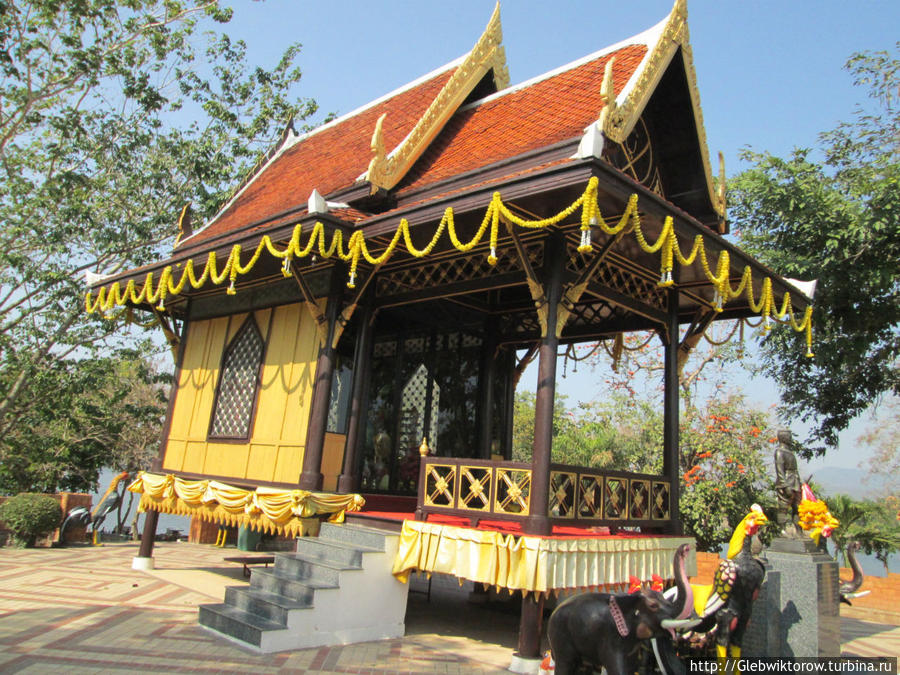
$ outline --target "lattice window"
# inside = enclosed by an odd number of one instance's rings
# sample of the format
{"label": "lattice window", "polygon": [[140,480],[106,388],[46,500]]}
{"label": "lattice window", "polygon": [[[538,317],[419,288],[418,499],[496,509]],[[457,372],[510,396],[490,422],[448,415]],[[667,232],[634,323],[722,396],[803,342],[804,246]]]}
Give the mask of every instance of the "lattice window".
{"label": "lattice window", "polygon": [[255,321],[250,316],[225,350],[209,436],[211,437],[245,439],[249,437],[252,418],[259,380],[259,371],[262,361],[264,349],[264,342]]}

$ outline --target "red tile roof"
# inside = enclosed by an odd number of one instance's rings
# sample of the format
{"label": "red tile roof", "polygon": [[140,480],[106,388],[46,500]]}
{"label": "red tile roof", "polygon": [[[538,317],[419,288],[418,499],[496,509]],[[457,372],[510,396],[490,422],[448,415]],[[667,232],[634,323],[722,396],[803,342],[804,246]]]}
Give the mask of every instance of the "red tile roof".
{"label": "red tile roof", "polygon": [[[600,92],[606,63],[611,57],[616,59],[613,77],[615,92],[620,92],[635,72],[648,50],[644,44],[631,44],[523,85],[509,89],[459,109],[397,188],[399,197],[405,192],[561,141],[580,137],[586,127],[598,118],[604,104]],[[314,188],[324,195],[351,186],[366,169],[371,158],[370,140],[378,117],[387,112],[383,130],[386,148],[396,148],[411,130],[454,71],[452,67],[426,81],[309,135],[297,142],[265,166],[209,226],[183,241],[178,249],[185,252],[219,237],[242,230],[262,231],[305,213],[307,198]],[[358,221],[363,214],[354,211],[349,220]]]}
{"label": "red tile roof", "polygon": [[588,125],[597,120],[603,107],[600,91],[607,61],[615,56],[613,79],[615,91],[620,93],[648,51],[644,44],[627,46],[526,86],[502,92],[460,110],[449,122],[399,186],[400,192],[424,186],[505,159],[568,139],[580,137]]}
{"label": "red tile roof", "polygon": [[184,250],[289,210],[305,212],[308,197],[314,188],[325,195],[338,189],[351,186],[367,168],[372,155],[370,144],[376,121],[383,113],[387,113],[383,128],[386,147],[395,148],[407,135],[450,77],[454,69],[452,67],[422,83],[311,134],[295,143],[261,171],[208,227],[182,242],[180,248]]}

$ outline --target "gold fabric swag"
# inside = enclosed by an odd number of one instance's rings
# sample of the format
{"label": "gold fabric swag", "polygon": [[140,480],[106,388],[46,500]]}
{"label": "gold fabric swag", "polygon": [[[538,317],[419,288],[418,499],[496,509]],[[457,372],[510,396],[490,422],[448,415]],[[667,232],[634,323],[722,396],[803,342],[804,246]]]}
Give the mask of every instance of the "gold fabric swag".
{"label": "gold fabric swag", "polygon": [[189,480],[169,474],[165,475],[141,472],[128,488],[132,492],[141,494],[139,511],[153,510],[169,514],[196,516],[204,520],[232,526],[241,526],[264,532],[296,537],[302,535],[302,519],[328,514],[331,522],[343,522],[345,511],[359,511],[366,502],[359,494],[333,494],[262,487],[250,490],[211,480]]}
{"label": "gold fabric swag", "polygon": [[[542,593],[589,588],[619,588],[628,584],[630,574],[646,581],[655,573],[664,578],[672,578],[672,562],[676,549],[683,543],[695,543],[688,537],[558,538],[546,538],[514,535],[439,524],[406,520],[403,525],[398,552],[391,572],[400,580],[406,582],[412,570],[443,573],[496,587]],[[688,574],[696,574],[696,559],[693,546],[688,562]]]}

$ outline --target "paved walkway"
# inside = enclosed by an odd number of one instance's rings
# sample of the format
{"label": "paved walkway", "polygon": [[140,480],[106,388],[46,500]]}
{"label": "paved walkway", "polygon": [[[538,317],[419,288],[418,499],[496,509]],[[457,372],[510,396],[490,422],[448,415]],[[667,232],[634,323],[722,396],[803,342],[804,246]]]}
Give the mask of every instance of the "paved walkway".
{"label": "paved walkway", "polygon": [[[149,574],[131,570],[130,563],[138,548],[130,544],[108,544],[101,548],[81,547],[64,549],[0,550],[0,673],[198,672],[211,673],[504,673],[514,649],[518,623],[516,602],[480,606],[469,603],[454,580],[443,578],[434,584],[430,602],[423,593],[410,593],[407,618],[407,636],[398,639],[261,656],[216,637],[197,624],[197,604],[222,601],[225,586],[244,583],[240,566],[221,561],[233,550],[180,543],[159,543],[155,549],[156,570]],[[900,627],[844,618],[843,652],[860,656],[900,654]],[[413,580],[412,589],[425,590],[424,579]]]}

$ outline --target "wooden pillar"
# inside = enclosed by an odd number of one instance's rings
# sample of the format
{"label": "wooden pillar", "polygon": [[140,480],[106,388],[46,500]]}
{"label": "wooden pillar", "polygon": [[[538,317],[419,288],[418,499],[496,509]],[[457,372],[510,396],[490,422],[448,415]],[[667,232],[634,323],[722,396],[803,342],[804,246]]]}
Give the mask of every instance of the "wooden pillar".
{"label": "wooden pillar", "polygon": [[489,319],[485,326],[485,339],[482,345],[480,364],[480,377],[479,400],[477,410],[478,448],[482,459],[490,459],[492,451],[491,447],[494,436],[493,423],[494,393],[494,382],[496,375],[496,362],[495,355],[497,347],[495,320]]}
{"label": "wooden pillar", "polygon": [[506,378],[504,408],[504,418],[503,422],[504,426],[503,445],[502,452],[505,460],[509,461],[512,457],[513,434],[515,401],[516,369],[516,357],[514,349],[504,348],[505,362],[503,366]]}
{"label": "wooden pillar", "polygon": [[525,659],[541,658],[540,646],[542,630],[544,599],[542,594],[532,593],[522,599],[517,651],[518,656]]}
{"label": "wooden pillar", "polygon": [[321,490],[323,477],[321,470],[321,462],[327,423],[335,356],[332,343],[336,322],[339,315],[345,275],[345,271],[342,265],[335,265],[331,272],[330,287],[326,307],[327,334],[324,345],[320,346],[316,369],[316,378],[314,386],[302,471],[299,478],[299,488],[307,490]]}
{"label": "wooden pillar", "polygon": [[559,340],[556,334],[558,307],[561,296],[565,247],[565,240],[560,234],[556,233],[546,239],[544,268],[547,329],[539,348],[539,365],[535,407],[534,435],[532,459],[532,479],[530,501],[530,514],[523,526],[523,533],[542,535],[550,534],[552,526],[548,517],[550,469],[558,346]]}
{"label": "wooden pillar", "polygon": [[151,558],[153,550],[159,515],[158,511],[148,509],[145,513],[145,518],[138,557],[143,558]]}
{"label": "wooden pillar", "polygon": [[354,365],[347,435],[342,470],[338,479],[337,492],[343,494],[355,492],[359,489],[359,455],[365,433],[366,415],[366,401],[371,360],[373,328],[373,312],[371,304],[366,304],[359,319],[360,323],[357,334],[354,352]]}
{"label": "wooden pillar", "polygon": [[680,481],[679,460],[679,387],[678,364],[679,331],[678,310],[678,289],[670,288],[667,295],[667,337],[664,354],[664,404],[663,473],[670,484],[670,520],[669,532],[682,535],[683,529],[679,514]]}

